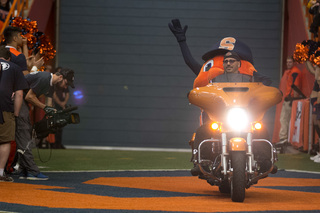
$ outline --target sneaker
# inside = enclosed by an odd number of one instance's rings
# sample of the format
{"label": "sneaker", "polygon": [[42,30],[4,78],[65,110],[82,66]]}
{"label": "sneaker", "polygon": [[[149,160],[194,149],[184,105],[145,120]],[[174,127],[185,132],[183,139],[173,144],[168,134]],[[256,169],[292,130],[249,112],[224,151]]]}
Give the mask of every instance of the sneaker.
{"label": "sneaker", "polygon": [[49,177],[45,175],[40,172],[39,174],[35,176],[29,173],[27,175],[26,179],[31,180],[48,180],[49,178]]}
{"label": "sneaker", "polygon": [[287,143],[287,139],[283,139],[281,140],[274,145],[278,146],[285,145]]}
{"label": "sneaker", "polygon": [[316,163],[320,163],[320,156],[319,158],[317,158],[313,161]]}
{"label": "sneaker", "polygon": [[310,157],[310,160],[314,160],[313,161],[318,158],[320,158],[320,153],[318,152],[316,153],[318,154],[312,157]]}
{"label": "sneaker", "polygon": [[2,176],[0,176],[0,182],[13,182],[14,181],[13,178],[6,175]]}
{"label": "sneaker", "polygon": [[20,172],[19,175],[19,179],[27,179],[27,174],[23,172]]}

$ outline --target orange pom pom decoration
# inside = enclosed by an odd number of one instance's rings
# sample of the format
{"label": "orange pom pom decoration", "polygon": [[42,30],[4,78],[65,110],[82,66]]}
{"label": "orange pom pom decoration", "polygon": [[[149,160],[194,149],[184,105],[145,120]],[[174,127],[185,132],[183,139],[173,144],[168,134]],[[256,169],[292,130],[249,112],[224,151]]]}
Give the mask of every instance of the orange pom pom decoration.
{"label": "orange pom pom decoration", "polygon": [[39,50],[40,55],[42,56],[45,62],[50,60],[54,58],[56,53],[56,51],[53,47],[53,46],[50,41],[49,37],[44,34],[39,37],[37,42],[39,42],[40,43]]}
{"label": "orange pom pom decoration", "polygon": [[312,62],[317,65],[320,66],[320,56],[316,57],[315,56]]}
{"label": "orange pom pom decoration", "polygon": [[307,46],[300,44],[302,43],[297,43],[299,44],[296,44],[296,46],[293,56],[294,60],[299,63],[303,63],[310,57],[308,56],[309,48]]}
{"label": "orange pom pom decoration", "polygon": [[29,55],[33,53],[35,49],[39,49],[39,52],[41,56],[44,60],[46,62],[54,58],[56,53],[50,40],[47,36],[40,32],[38,32],[37,23],[36,21],[33,21],[29,19],[24,19],[21,17],[15,17],[10,21],[10,25],[22,29],[22,36],[26,38],[27,38],[27,44],[29,51]]}

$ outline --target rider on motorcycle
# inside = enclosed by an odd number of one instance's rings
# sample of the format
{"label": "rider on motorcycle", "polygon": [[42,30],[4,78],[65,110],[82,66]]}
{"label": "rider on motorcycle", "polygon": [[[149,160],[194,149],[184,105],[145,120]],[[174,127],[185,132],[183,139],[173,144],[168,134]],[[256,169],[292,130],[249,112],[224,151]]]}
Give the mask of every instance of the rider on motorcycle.
{"label": "rider on motorcycle", "polygon": [[[239,56],[236,52],[230,51],[224,55],[223,63],[224,73],[218,76],[211,80],[211,82],[253,82],[253,76],[245,74],[240,74],[239,69],[241,66],[241,60]],[[205,118],[206,122],[201,126],[197,129],[195,138],[194,142],[190,144],[192,149],[193,156],[192,159],[194,163],[197,158],[197,152],[199,144],[204,140],[211,138],[215,138],[214,132],[211,131],[211,122],[209,118]],[[211,146],[211,144],[204,144],[204,148],[201,153],[201,157],[205,159],[209,159],[214,162],[216,157],[218,156],[219,151],[217,146]],[[199,168],[197,162],[191,170],[191,174],[195,176],[201,175],[201,172]],[[268,165],[265,166],[268,167]]]}
{"label": "rider on motorcycle", "polygon": [[[188,66],[197,76],[194,82],[194,88],[204,86],[211,82],[261,82],[268,87],[272,83],[271,79],[258,73],[253,66],[253,57],[250,48],[244,43],[233,37],[225,37],[215,44],[212,49],[204,54],[202,58],[206,62],[202,65],[200,64],[193,58],[186,42],[186,36],[185,34],[188,27],[186,26],[182,28],[179,19],[174,19],[168,26],[176,38],[179,44],[185,62]],[[202,112],[200,118],[200,126],[196,132],[195,140],[190,143],[193,155],[192,160],[194,163],[194,167],[191,171],[192,175],[201,175],[199,168],[195,162],[197,158],[197,150],[200,142],[206,139],[214,137],[214,136],[210,128],[210,120],[205,112]],[[209,154],[216,147],[211,147],[206,148],[207,151],[203,151],[201,155],[208,159],[206,156],[213,156],[210,158],[215,158],[215,155]]]}

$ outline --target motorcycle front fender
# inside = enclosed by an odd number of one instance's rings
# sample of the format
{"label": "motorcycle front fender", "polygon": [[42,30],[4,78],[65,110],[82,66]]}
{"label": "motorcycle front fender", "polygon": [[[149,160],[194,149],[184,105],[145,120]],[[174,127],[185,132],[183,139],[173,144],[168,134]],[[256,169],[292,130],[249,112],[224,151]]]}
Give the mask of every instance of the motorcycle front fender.
{"label": "motorcycle front fender", "polygon": [[243,138],[235,137],[237,138],[231,138],[230,141],[230,147],[231,151],[246,151],[247,149],[247,144],[245,139]]}

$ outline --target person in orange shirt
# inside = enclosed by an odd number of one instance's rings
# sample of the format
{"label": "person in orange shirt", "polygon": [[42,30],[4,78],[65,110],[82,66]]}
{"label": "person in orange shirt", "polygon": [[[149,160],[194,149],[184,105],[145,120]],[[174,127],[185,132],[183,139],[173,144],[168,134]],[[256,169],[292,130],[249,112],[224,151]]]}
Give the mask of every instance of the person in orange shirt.
{"label": "person in orange shirt", "polygon": [[284,73],[282,80],[286,80],[286,84],[283,93],[284,100],[282,106],[280,117],[280,122],[281,126],[279,134],[279,139],[280,139],[277,145],[283,145],[288,143],[288,136],[289,124],[291,116],[292,100],[292,98],[296,98],[300,96],[299,95],[295,90],[293,90],[291,86],[294,85],[300,89],[301,89],[301,72],[294,64],[294,60],[292,56],[287,57],[287,69]]}

